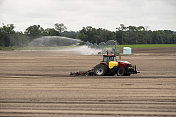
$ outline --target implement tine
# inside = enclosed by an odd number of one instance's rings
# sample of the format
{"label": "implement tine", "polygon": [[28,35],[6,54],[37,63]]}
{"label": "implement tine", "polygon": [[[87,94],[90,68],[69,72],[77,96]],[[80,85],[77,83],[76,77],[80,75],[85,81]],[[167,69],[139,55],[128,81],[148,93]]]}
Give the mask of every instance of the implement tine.
{"label": "implement tine", "polygon": [[70,72],[70,76],[94,76],[94,73],[93,68],[92,70],[84,71],[74,72]]}

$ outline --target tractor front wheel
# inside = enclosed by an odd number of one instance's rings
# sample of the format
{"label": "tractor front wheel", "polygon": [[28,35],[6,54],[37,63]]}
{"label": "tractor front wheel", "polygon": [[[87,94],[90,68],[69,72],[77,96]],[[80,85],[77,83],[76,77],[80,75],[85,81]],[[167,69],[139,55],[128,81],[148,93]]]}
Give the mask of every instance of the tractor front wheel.
{"label": "tractor front wheel", "polygon": [[94,68],[94,72],[96,76],[102,76],[106,75],[107,71],[108,70],[106,65],[100,64],[96,65]]}
{"label": "tractor front wheel", "polygon": [[117,71],[117,76],[124,76],[126,74],[126,70],[122,67],[120,67]]}

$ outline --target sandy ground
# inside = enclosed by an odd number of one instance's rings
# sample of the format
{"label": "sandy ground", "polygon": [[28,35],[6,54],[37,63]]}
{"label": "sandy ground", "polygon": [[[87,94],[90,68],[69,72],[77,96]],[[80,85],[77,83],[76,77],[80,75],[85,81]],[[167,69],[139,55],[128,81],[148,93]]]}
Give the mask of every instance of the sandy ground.
{"label": "sandy ground", "polygon": [[146,117],[150,116],[165,117],[176,117],[176,47],[171,48],[140,49],[135,49],[132,56],[123,56],[121,60],[126,60],[136,65],[140,74],[129,76],[131,77],[119,77],[115,76],[109,77],[108,76],[102,77],[69,77],[69,73],[72,71],[82,71],[90,69],[102,60],[102,56],[96,55],[76,55],[79,53],[73,53],[70,51],[66,52],[58,51],[0,51],[0,116],[4,117],[8,116],[27,117],[98,117],[102,116],[106,117],[110,116],[135,117]]}

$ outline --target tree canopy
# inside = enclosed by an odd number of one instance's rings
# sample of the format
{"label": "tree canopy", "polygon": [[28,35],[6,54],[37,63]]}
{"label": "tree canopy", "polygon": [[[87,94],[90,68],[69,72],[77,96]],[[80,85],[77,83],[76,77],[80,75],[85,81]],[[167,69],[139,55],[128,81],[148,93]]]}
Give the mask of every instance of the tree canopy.
{"label": "tree canopy", "polygon": [[31,37],[35,38],[41,36],[44,31],[44,29],[39,25],[35,25],[31,26],[26,29],[25,34]]}
{"label": "tree canopy", "polygon": [[10,46],[10,36],[13,34],[15,34],[14,28],[16,27],[12,24],[7,24],[9,25],[4,25],[1,27],[0,28],[0,46],[5,46],[6,47]]}
{"label": "tree canopy", "polygon": [[97,29],[91,26],[84,27],[79,31],[78,32],[72,31],[67,31],[67,30],[66,26],[62,23],[60,24],[56,23],[53,28],[48,28],[44,29],[39,25],[34,25],[27,27],[24,33],[23,32],[19,32],[14,30],[15,28],[14,24],[10,24],[4,25],[0,28],[0,46],[8,47],[9,46],[24,46],[28,44],[31,41],[39,37],[44,36],[63,36],[72,38],[76,38],[80,39],[85,42],[88,41],[92,43],[96,43],[98,44],[101,42],[105,42],[109,40],[116,40],[120,44],[176,44],[176,32],[169,30],[160,30],[154,31],[148,30],[148,27],[140,26],[125,26],[124,24],[120,24],[120,26],[116,28],[116,31],[110,31],[106,29],[101,28],[97,28]]}
{"label": "tree canopy", "polygon": [[61,34],[63,32],[67,30],[66,25],[65,27],[63,23],[60,24],[56,23],[55,25],[55,29]]}
{"label": "tree canopy", "polygon": [[114,40],[118,40],[116,41],[120,44],[175,44],[176,42],[176,32],[175,32],[168,30],[161,30],[155,31],[147,30],[147,27],[139,26],[129,26],[127,27],[123,24],[121,24],[120,27],[115,28],[118,30],[114,31],[109,31],[105,29],[100,28],[96,29],[90,26],[84,27],[79,32],[79,38],[84,41],[88,41],[94,43],[99,43],[103,41]]}

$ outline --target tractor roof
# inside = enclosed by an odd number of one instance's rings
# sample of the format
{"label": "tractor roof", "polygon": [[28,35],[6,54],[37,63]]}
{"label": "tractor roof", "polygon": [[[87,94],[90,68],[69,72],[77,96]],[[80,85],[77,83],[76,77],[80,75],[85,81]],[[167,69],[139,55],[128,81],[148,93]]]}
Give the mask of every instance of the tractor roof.
{"label": "tractor roof", "polygon": [[104,55],[102,56],[109,57],[115,57],[115,55]]}

